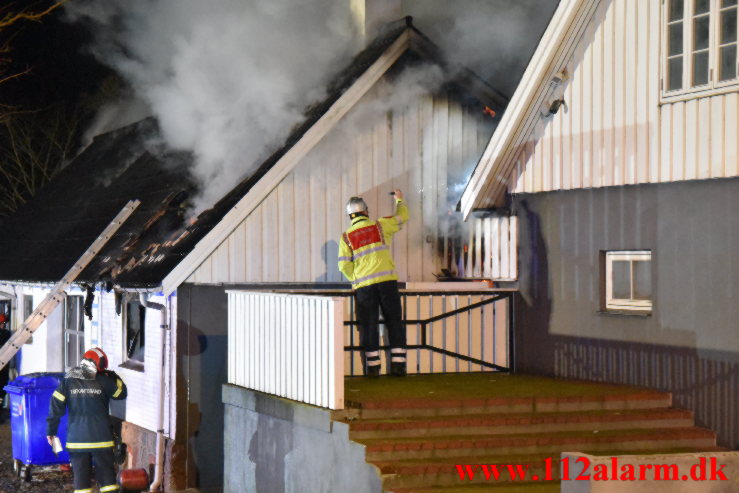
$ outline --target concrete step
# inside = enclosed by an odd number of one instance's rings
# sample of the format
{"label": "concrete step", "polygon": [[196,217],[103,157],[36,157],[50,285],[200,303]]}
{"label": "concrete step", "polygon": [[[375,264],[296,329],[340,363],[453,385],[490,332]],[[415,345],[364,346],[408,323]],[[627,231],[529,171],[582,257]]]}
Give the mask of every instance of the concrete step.
{"label": "concrete step", "polygon": [[352,421],[350,425],[350,437],[356,440],[387,437],[415,437],[442,436],[452,433],[459,435],[507,434],[566,431],[670,428],[693,427],[693,413],[685,410],[661,408],[657,409],[590,411],[578,413],[510,413],[494,415],[488,414],[468,414],[456,416],[437,416],[410,418],[396,418]]}
{"label": "concrete step", "polygon": [[[559,480],[559,461],[546,454],[531,455],[521,455],[507,455],[462,457],[451,459],[436,459],[377,462],[374,464],[380,468],[384,489],[443,486],[459,486],[467,484],[490,484],[521,482],[548,478]],[[496,480],[492,468],[493,464],[499,476]],[[483,463],[487,469],[488,477],[482,469]],[[548,458],[551,462],[551,466],[547,467]],[[508,465],[512,466],[514,470],[509,470]],[[512,471],[516,478],[510,475]]]}
{"label": "concrete step", "polygon": [[651,430],[611,430],[600,432],[566,432],[506,435],[453,436],[430,437],[425,439],[417,438],[392,438],[355,440],[366,445],[366,457],[368,462],[430,458],[468,457],[478,455],[518,454],[558,454],[564,450],[576,450],[591,453],[606,450],[637,452],[659,449],[685,447],[716,447],[716,434],[710,430],[699,428],[667,428]]}
{"label": "concrete step", "polygon": [[[539,454],[517,455],[504,455],[459,457],[451,459],[425,459],[394,461],[382,461],[373,463],[380,469],[384,488],[391,490],[398,488],[425,488],[435,486],[458,486],[468,484],[493,484],[521,482],[522,478],[521,473],[525,471],[527,480],[542,481],[547,479],[558,481],[560,477],[559,454]],[[700,453],[726,451],[720,447],[690,447],[653,451],[657,454]],[[499,476],[497,481],[492,474],[491,465],[498,465]],[[619,452],[608,451],[600,455],[610,456],[617,455]],[[512,472],[506,466],[520,466],[524,469],[514,468]],[[488,465],[487,476],[480,465]],[[471,476],[467,465],[473,468]],[[510,473],[515,472],[516,482]],[[458,467],[462,467],[461,474]]]}
{"label": "concrete step", "polygon": [[526,413],[581,412],[593,411],[667,408],[671,406],[672,400],[671,394],[659,392],[642,391],[627,393],[598,395],[566,396],[461,398],[448,399],[442,398],[402,398],[378,400],[369,400],[361,402],[346,400],[346,409],[334,413],[334,419],[345,421],[361,419],[383,419],[392,418],[498,414],[511,413],[515,414]]}

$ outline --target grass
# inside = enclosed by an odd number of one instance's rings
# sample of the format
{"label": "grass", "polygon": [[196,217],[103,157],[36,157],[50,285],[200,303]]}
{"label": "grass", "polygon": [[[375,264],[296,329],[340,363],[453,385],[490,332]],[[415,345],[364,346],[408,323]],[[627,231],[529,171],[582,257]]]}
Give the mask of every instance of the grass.
{"label": "grass", "polygon": [[370,400],[377,401],[398,399],[431,398],[437,397],[447,399],[466,398],[515,397],[550,397],[595,396],[627,394],[650,391],[642,388],[600,383],[503,373],[469,373],[461,374],[409,375],[403,378],[396,378],[385,376],[375,379],[355,377],[345,379],[345,400],[359,402]]}

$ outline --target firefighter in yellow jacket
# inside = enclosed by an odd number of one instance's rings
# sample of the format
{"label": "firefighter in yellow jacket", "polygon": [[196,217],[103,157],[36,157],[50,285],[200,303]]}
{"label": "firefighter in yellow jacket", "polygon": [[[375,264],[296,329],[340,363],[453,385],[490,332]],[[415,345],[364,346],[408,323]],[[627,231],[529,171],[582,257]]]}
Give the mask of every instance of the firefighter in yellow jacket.
{"label": "firefighter in yellow jacket", "polygon": [[346,206],[346,211],[351,221],[351,226],[345,231],[340,240],[338,264],[339,269],[351,283],[355,292],[357,317],[360,328],[360,340],[363,350],[366,375],[375,377],[380,374],[379,330],[378,332],[379,308],[381,308],[388,332],[391,351],[391,374],[397,376],[404,376],[406,372],[406,332],[402,322],[402,310],[395,268],[390,249],[393,236],[409,218],[408,211],[401,191],[396,189],[393,193],[395,198],[396,210],[395,215],[381,218],[375,221],[369,218],[367,205],[361,197],[351,197]]}

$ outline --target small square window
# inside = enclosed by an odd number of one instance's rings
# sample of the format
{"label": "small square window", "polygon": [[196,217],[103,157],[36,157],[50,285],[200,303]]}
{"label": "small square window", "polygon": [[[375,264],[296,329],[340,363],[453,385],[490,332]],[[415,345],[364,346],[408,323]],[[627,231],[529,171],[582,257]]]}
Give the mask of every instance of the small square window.
{"label": "small square window", "polygon": [[651,312],[652,306],[651,250],[630,250],[628,251],[610,251],[602,252],[603,268],[603,309],[607,311],[620,311]]}

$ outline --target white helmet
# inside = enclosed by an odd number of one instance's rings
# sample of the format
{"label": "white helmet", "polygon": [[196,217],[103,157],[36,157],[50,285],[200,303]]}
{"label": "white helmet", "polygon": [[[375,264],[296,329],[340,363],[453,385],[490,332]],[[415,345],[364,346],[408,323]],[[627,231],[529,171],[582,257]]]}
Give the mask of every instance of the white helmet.
{"label": "white helmet", "polygon": [[361,197],[355,197],[350,198],[346,205],[346,211],[347,215],[351,215],[351,214],[363,212],[367,212],[368,208],[367,205]]}

